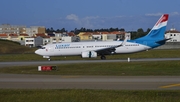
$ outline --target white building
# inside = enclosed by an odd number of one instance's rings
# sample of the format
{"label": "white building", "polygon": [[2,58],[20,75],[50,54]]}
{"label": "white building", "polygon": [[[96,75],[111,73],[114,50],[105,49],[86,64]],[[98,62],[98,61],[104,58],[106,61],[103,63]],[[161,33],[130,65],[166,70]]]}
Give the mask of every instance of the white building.
{"label": "white building", "polygon": [[68,36],[62,37],[62,40],[60,41],[65,42],[72,42],[72,37]]}
{"label": "white building", "polygon": [[180,32],[174,29],[170,29],[172,30],[167,31],[165,35],[165,37],[166,39],[171,38],[171,39],[166,42],[180,42]]}
{"label": "white building", "polygon": [[0,34],[24,34],[25,32],[25,30],[26,26],[13,25],[7,24],[3,24],[1,25],[0,26]]}
{"label": "white building", "polygon": [[43,26],[31,26],[30,28],[26,28],[26,32],[29,36],[33,36],[35,34],[45,33],[45,27]]}
{"label": "white building", "polygon": [[63,37],[50,37],[50,43],[56,43],[69,42],[75,42],[77,37],[65,36]]}
{"label": "white building", "polygon": [[32,38],[25,38],[25,46],[34,47],[38,46],[43,45],[43,38],[39,36],[35,38],[31,37]]}
{"label": "white building", "polygon": [[34,47],[35,45],[35,38],[25,38],[25,46]]}

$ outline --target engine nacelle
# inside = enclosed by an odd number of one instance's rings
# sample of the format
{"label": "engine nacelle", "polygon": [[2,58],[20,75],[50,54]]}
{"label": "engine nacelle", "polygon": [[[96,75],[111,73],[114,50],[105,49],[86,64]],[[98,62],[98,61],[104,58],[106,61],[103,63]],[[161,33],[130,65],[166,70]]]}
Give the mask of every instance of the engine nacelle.
{"label": "engine nacelle", "polygon": [[93,58],[97,57],[97,52],[93,51],[84,51],[86,52],[82,52],[82,58]]}

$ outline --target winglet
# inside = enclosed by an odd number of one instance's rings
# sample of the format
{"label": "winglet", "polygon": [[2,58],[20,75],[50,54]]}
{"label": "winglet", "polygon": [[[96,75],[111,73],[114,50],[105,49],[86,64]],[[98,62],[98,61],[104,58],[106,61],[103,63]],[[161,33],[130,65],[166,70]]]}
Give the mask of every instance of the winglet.
{"label": "winglet", "polygon": [[126,43],[129,37],[127,35],[121,45],[124,46],[125,46]]}
{"label": "winglet", "polygon": [[119,45],[116,47],[125,46],[126,43],[128,39],[128,36],[126,36],[123,42]]}

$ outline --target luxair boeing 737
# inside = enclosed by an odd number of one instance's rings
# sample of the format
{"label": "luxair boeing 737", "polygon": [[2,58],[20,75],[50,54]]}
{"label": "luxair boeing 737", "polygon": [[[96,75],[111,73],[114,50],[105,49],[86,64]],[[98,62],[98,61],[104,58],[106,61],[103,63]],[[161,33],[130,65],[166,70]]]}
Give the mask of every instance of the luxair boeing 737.
{"label": "luxair boeing 737", "polygon": [[37,54],[43,56],[43,58],[48,58],[50,61],[50,57],[53,56],[65,56],[78,55],[82,57],[83,58],[94,58],[98,56],[98,55],[101,56],[101,59],[106,59],[105,55],[114,54],[119,54],[132,53],[144,51],[155,48],[164,44],[169,39],[165,39],[165,37],[164,36],[168,20],[168,14],[165,14],[160,17],[160,18],[149,33],[145,36],[134,40],[127,40],[127,36],[124,41],[120,41],[102,42],[78,42],[64,43],[60,43],[50,44],[43,46],[39,49],[34,52]]}

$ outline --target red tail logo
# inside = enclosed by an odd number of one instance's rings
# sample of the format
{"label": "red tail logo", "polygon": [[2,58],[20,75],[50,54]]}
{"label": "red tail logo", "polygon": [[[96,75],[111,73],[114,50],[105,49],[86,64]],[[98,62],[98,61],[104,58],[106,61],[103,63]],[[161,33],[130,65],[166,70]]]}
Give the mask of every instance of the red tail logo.
{"label": "red tail logo", "polygon": [[156,26],[163,22],[167,21],[168,19],[168,14],[166,14],[162,15],[162,16],[158,21],[156,24]]}

